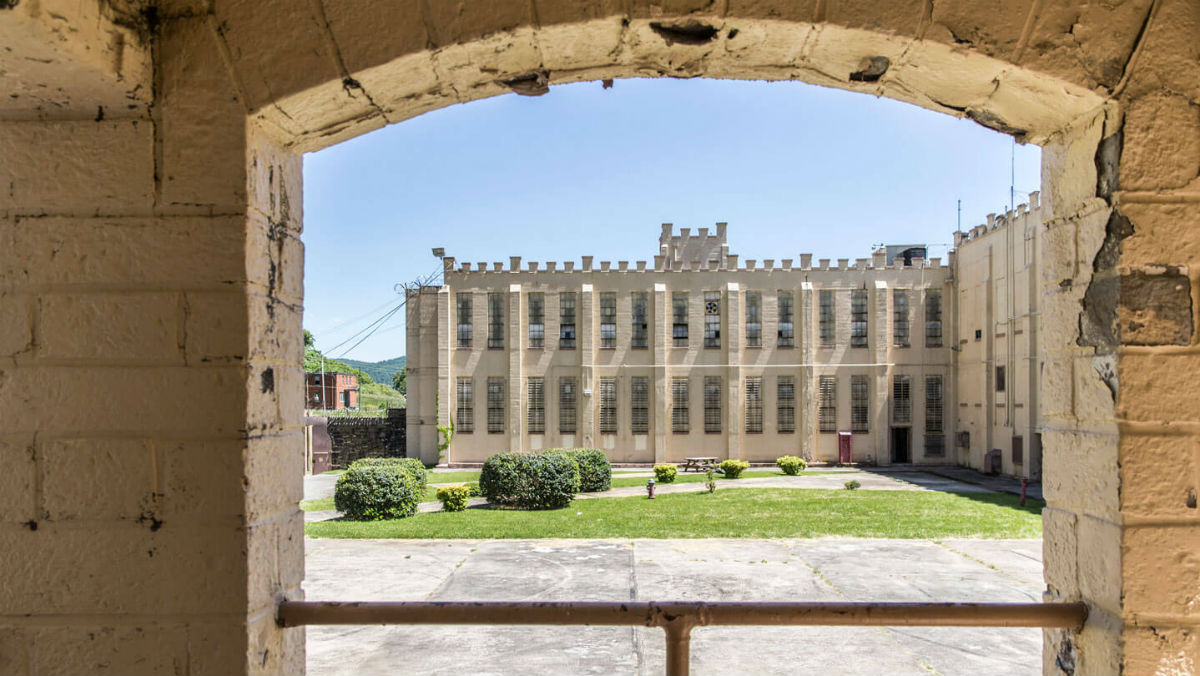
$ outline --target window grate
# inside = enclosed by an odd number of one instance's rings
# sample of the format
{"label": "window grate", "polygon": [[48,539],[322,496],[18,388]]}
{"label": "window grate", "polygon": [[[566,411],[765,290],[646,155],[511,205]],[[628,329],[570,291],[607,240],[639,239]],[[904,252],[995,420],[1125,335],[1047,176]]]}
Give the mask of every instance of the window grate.
{"label": "window grate", "polygon": [[612,292],[602,292],[600,296],[600,348],[616,348],[616,294]]}
{"label": "window grate", "polygon": [[779,376],[777,380],[777,432],[782,433],[795,433],[795,385],[793,376]]}
{"label": "window grate", "polygon": [[574,349],[576,345],[576,294],[572,292],[559,293],[560,319],[560,330],[559,349]]}
{"label": "window grate", "polygon": [[532,293],[528,294],[529,312],[528,341],[528,346],[532,348],[544,348],[544,293]]}
{"label": "window grate", "polygon": [[528,404],[527,408],[528,430],[529,434],[543,434],[545,430],[545,413],[544,378],[528,378]]}
{"label": "window grate", "polygon": [[492,292],[488,294],[489,310],[489,322],[488,349],[503,349],[504,345],[504,294]]}
{"label": "window grate", "polygon": [[912,419],[912,412],[910,386],[910,375],[893,375],[893,414],[892,418],[893,424],[910,424]]}
{"label": "window grate", "polygon": [[704,348],[720,348],[720,335],[721,321],[720,312],[721,308],[719,292],[704,292],[705,308],[705,325]]}
{"label": "window grate", "polygon": [[825,347],[835,347],[836,335],[836,320],[835,297],[833,290],[820,290],[819,295],[819,328],[820,346]]}
{"label": "window grate", "polygon": [[673,325],[672,329],[673,343],[674,347],[687,347],[689,338],[688,309],[688,292],[676,292],[672,294],[673,316]]}
{"label": "window grate", "polygon": [[745,378],[745,429],[747,433],[755,434],[763,432],[763,419],[762,396],[762,378],[758,376]]}
{"label": "window grate", "polygon": [[818,390],[819,398],[818,407],[819,429],[820,433],[837,433],[837,426],[836,402],[837,398],[837,381],[836,376],[820,376]]}
{"label": "window grate", "polygon": [[458,293],[456,297],[458,326],[457,324],[457,343],[458,347],[471,347],[473,338],[472,303],[472,297],[470,293]]}
{"label": "window grate", "polygon": [[633,292],[631,300],[632,330],[631,348],[636,349],[646,349],[648,345],[647,292]]}
{"label": "window grate", "polygon": [[760,347],[762,340],[762,326],[761,311],[762,297],[761,292],[747,292],[745,297],[746,299],[746,343],[747,347]]}
{"label": "window grate", "polygon": [[487,381],[488,416],[487,420],[488,428],[488,433],[504,433],[505,405],[505,383],[503,377],[489,377]]}
{"label": "window grate", "polygon": [[868,293],[866,289],[854,289],[851,296],[851,337],[850,346],[856,348],[863,348],[868,347]]}
{"label": "window grate", "polygon": [[721,433],[721,391],[722,385],[720,376],[704,376],[704,416],[705,434]]}
{"label": "window grate", "polygon": [[457,403],[455,427],[458,433],[472,433],[474,424],[473,383],[471,378],[463,378],[459,377],[456,384],[456,397]]}
{"label": "window grate", "polygon": [[855,375],[851,377],[851,433],[869,433],[869,376]]}
{"label": "window grate", "polygon": [[600,432],[604,434],[615,434],[617,430],[616,391],[616,378],[600,378],[599,383],[600,405]]}
{"label": "window grate", "polygon": [[674,377],[672,381],[672,433],[687,434],[690,430],[689,387],[689,379],[685,377]]}
{"label": "window grate", "polygon": [[778,332],[777,347],[794,347],[794,296],[792,292],[781,290],[778,294]]}
{"label": "window grate", "polygon": [[909,291],[896,288],[893,292],[893,344],[898,347],[910,347],[909,303]]}
{"label": "window grate", "polygon": [[995,391],[998,393],[1004,393],[1006,390],[1006,366],[995,366]]}
{"label": "window grate", "polygon": [[938,456],[943,455],[945,446],[943,398],[943,381],[942,376],[925,376],[925,455]]}
{"label": "window grate", "polygon": [[647,434],[649,430],[649,398],[648,377],[636,376],[631,378],[630,399],[631,403],[631,415],[630,426],[633,434]]}
{"label": "window grate", "polygon": [[562,377],[559,382],[559,432],[563,434],[574,434],[577,430],[576,377]]}
{"label": "window grate", "polygon": [[941,302],[942,298],[940,290],[925,290],[925,317],[926,347],[941,347],[943,339],[942,332],[942,319]]}

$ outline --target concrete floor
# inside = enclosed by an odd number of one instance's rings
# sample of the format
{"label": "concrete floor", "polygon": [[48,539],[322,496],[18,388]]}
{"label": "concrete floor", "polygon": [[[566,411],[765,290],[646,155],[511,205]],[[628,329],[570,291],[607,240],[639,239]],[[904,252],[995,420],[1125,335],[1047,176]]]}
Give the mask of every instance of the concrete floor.
{"label": "concrete floor", "polygon": [[[308,540],[305,587],[308,600],[602,600],[1039,601],[1043,590],[1040,540],[882,540],[829,538],[805,540]],[[308,673],[318,676],[341,674],[533,674],[590,673],[662,674],[665,666],[661,629],[611,627],[309,627],[308,632]],[[692,640],[692,674],[1029,674],[1041,672],[1041,633],[1038,629],[714,627],[695,630]]]}

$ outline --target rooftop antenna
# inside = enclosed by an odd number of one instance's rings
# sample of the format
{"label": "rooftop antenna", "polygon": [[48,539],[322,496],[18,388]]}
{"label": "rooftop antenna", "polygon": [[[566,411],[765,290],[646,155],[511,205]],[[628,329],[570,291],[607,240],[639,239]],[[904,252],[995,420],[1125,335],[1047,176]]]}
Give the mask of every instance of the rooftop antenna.
{"label": "rooftop antenna", "polygon": [[1015,136],[1012,140],[1010,159],[1010,196],[1009,211],[1015,209],[1015,151],[1016,141],[1015,143]]}
{"label": "rooftop antenna", "polygon": [[961,215],[962,211],[961,206],[961,198],[957,202],[957,226],[956,231],[961,233]]}

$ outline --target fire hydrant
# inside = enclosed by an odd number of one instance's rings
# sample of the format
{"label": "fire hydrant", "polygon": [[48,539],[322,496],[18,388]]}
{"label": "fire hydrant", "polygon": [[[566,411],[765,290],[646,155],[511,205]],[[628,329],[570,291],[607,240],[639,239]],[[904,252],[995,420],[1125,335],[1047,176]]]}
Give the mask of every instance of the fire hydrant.
{"label": "fire hydrant", "polygon": [[1026,502],[1026,497],[1027,489],[1029,481],[1027,477],[1021,477],[1021,489],[1020,498],[1019,502],[1020,506],[1025,506]]}
{"label": "fire hydrant", "polygon": [[653,478],[650,478],[646,486],[648,495],[648,499],[655,499],[655,482]]}

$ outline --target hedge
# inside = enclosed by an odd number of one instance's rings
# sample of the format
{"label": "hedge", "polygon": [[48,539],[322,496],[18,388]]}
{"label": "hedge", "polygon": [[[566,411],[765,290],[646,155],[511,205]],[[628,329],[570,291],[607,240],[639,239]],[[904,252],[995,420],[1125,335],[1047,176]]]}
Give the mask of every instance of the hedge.
{"label": "hedge", "polygon": [[410,474],[422,492],[427,485],[429,472],[421,461],[415,458],[383,457],[385,458],[362,458],[352,462],[349,468],[375,466],[394,466]]}
{"label": "hedge", "polygon": [[796,475],[807,467],[805,460],[799,457],[793,456],[782,456],[777,459],[776,464],[786,475]]}
{"label": "hedge", "polygon": [[436,497],[442,502],[444,511],[453,512],[464,511],[468,506],[470,495],[470,488],[465,485],[455,485],[437,488]]}
{"label": "hedge", "polygon": [[424,488],[405,467],[397,463],[369,463],[360,465],[356,463],[338,478],[335,488],[334,500],[336,509],[343,513],[344,518],[352,520],[376,520],[408,517],[416,513]]}
{"label": "hedge", "polygon": [[607,457],[602,450],[591,448],[580,448],[576,449],[552,449],[542,452],[546,454],[563,454],[575,462],[578,468],[580,477],[580,485],[579,492],[596,492],[609,490],[611,486],[612,472],[611,464]]}
{"label": "hedge", "polygon": [[484,463],[479,482],[482,493],[490,502],[527,509],[551,509],[565,507],[571,503],[580,486],[580,473],[577,463],[564,453],[527,453],[507,452],[493,455]]}
{"label": "hedge", "polygon": [[726,477],[726,478],[733,479],[739,478],[742,472],[749,468],[749,463],[744,461],[730,459],[720,462],[719,467]]}
{"label": "hedge", "polygon": [[659,483],[669,483],[674,482],[677,476],[677,466],[672,464],[653,465],[653,470],[655,474],[656,481]]}

